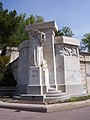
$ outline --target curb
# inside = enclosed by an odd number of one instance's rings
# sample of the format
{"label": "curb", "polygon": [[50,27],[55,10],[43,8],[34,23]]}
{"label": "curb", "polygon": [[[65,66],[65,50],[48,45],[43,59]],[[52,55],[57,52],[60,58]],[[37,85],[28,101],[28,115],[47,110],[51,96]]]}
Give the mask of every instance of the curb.
{"label": "curb", "polygon": [[1,103],[0,104],[0,108],[14,109],[23,110],[37,112],[47,112],[47,108],[46,105],[34,104],[27,104],[13,103],[9,103],[3,102]]}
{"label": "curb", "polygon": [[27,104],[13,103],[0,102],[0,108],[15,109],[28,111],[39,112],[46,112],[44,113],[51,112],[61,111],[75,109],[79,108],[86,107],[90,106],[90,98],[89,100],[77,102],[64,103],[56,104],[45,105],[37,104]]}
{"label": "curb", "polygon": [[67,110],[76,109],[84,107],[89,107],[90,105],[90,98],[89,100],[76,102],[64,103],[58,104],[48,105],[47,108],[47,112],[51,112],[62,111]]}

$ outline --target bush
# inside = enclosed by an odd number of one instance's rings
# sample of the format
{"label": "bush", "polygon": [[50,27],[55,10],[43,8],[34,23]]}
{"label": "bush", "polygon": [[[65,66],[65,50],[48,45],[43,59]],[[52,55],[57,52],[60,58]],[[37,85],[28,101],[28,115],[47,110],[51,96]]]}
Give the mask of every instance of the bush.
{"label": "bush", "polygon": [[9,57],[5,56],[0,56],[0,82],[2,80],[5,72],[7,68],[7,64],[9,63]]}
{"label": "bush", "polygon": [[0,56],[0,86],[16,86],[16,81],[14,79],[14,74],[13,76],[11,69],[10,71],[10,67],[7,65],[9,62],[9,57],[5,56]]}
{"label": "bush", "polygon": [[0,82],[0,86],[16,86],[17,83],[16,82],[14,79],[14,76],[11,71],[9,65],[7,69],[5,72],[1,81]]}

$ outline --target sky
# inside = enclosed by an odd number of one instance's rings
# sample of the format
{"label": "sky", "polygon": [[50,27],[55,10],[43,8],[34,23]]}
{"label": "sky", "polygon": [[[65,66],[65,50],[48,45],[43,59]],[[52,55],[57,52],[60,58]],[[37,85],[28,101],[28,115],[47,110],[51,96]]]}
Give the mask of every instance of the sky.
{"label": "sky", "polygon": [[90,0],[0,0],[3,4],[3,8],[6,9],[8,9],[10,11],[15,9],[16,10],[18,14],[25,13],[27,13],[26,14],[28,18],[31,14],[41,16],[43,17],[45,21],[56,21],[57,24],[59,29],[60,29],[65,26],[66,26],[70,27],[74,34],[74,38],[81,39],[85,33],[90,33]]}

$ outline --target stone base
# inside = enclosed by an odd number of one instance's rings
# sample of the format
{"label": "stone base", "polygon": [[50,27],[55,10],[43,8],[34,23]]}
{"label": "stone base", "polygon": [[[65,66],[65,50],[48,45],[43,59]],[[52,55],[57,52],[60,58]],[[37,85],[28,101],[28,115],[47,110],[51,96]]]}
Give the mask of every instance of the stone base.
{"label": "stone base", "polygon": [[20,97],[21,100],[25,100],[38,101],[43,101],[44,100],[44,96],[43,95],[39,95],[29,94],[22,94]]}
{"label": "stone base", "polygon": [[74,84],[68,85],[62,84],[58,84],[57,87],[58,92],[60,89],[62,92],[66,92],[68,94],[81,94],[82,93],[83,94],[84,93],[83,84]]}
{"label": "stone base", "polygon": [[32,86],[28,85],[27,88],[27,94],[41,94],[42,89],[41,86]]}
{"label": "stone base", "polygon": [[37,95],[35,94],[39,95],[46,94],[47,90],[47,86],[46,85],[40,86],[36,85],[38,86],[34,86],[28,85],[27,88],[27,94],[33,94]]}
{"label": "stone base", "polygon": [[26,94],[27,92],[27,85],[19,85],[19,83],[16,87],[16,94]]}
{"label": "stone base", "polygon": [[65,85],[66,89],[66,93],[69,94],[81,94],[82,93],[83,95],[84,91],[83,88],[83,84],[72,84],[70,85]]}

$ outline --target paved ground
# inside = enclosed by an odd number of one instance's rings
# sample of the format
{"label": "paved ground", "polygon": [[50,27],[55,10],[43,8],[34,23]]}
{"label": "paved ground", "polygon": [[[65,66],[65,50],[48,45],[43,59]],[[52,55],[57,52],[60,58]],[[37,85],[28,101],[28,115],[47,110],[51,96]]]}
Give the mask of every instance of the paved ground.
{"label": "paved ground", "polygon": [[18,111],[10,109],[6,109],[0,108],[0,120],[90,120],[90,107],[85,107],[83,108],[75,109],[71,110],[56,112],[48,113],[44,113],[32,112],[22,111]]}

